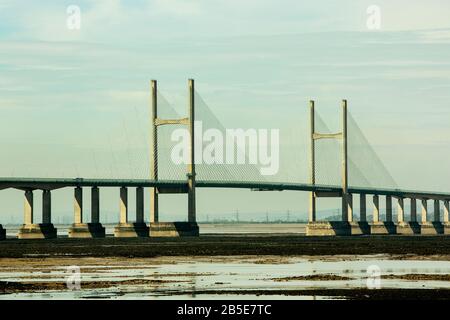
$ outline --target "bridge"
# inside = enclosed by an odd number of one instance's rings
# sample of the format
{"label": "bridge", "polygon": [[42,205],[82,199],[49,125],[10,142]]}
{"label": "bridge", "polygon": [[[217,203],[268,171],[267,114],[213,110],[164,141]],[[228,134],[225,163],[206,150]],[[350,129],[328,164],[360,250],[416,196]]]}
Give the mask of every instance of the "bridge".
{"label": "bridge", "polygon": [[[0,178],[0,190],[12,188],[24,191],[24,222],[18,233],[19,239],[45,239],[57,237],[57,231],[52,223],[51,194],[53,190],[64,188],[74,188],[74,222],[69,230],[69,238],[90,238],[105,237],[105,229],[101,223],[100,196],[100,188],[120,188],[120,195],[118,200],[120,207],[119,222],[114,230],[114,236],[121,237],[199,236],[199,230],[196,215],[196,188],[226,188],[249,189],[256,191],[282,191],[287,190],[309,192],[307,235],[315,236],[324,235],[340,235],[445,234],[450,234],[449,211],[450,193],[409,190],[392,187],[353,185],[349,183],[350,168],[348,129],[349,117],[346,100],[342,100],[342,127],[340,132],[323,132],[324,126],[318,128],[314,101],[310,101],[309,108],[310,121],[309,142],[309,183],[291,181],[279,182],[270,180],[253,173],[252,178],[232,180],[234,166],[220,165],[197,165],[196,160],[195,119],[196,94],[193,79],[188,82],[189,90],[189,105],[187,117],[164,118],[159,114],[157,81],[151,80],[151,123],[150,148],[150,179],[32,178],[22,178],[18,177]],[[166,178],[161,174],[162,164],[170,164],[164,149],[158,146],[162,142],[159,133],[160,127],[169,125],[185,126],[189,133],[188,146],[189,160],[184,168],[186,178]],[[319,145],[323,141],[339,141],[340,155],[339,166],[340,184],[321,184],[318,156]],[[159,197],[165,194],[188,194],[187,222],[161,222],[159,218]],[[318,221],[316,216],[317,200],[330,197],[341,199],[341,219],[337,221]],[[34,223],[34,190],[42,190],[42,223]],[[132,222],[129,215],[128,188],[136,188],[136,217]],[[90,188],[91,203],[89,223],[85,223],[83,201],[83,188]],[[144,221],[144,191],[146,187],[149,191],[150,217],[149,226]],[[372,199],[372,220],[368,222],[367,197]],[[385,216],[383,220],[380,212],[380,197],[385,197]],[[353,198],[359,197],[358,220],[353,208]],[[203,169],[207,167],[211,175],[201,174],[198,178],[197,166]],[[0,223],[0,239],[6,239],[6,231]],[[433,201],[433,210],[431,220],[427,201]],[[397,214],[394,220],[393,200],[397,201]],[[421,205],[420,218],[417,212],[417,200]],[[408,215],[405,204],[406,200],[410,203]],[[255,171],[253,166],[248,166],[249,171]]]}

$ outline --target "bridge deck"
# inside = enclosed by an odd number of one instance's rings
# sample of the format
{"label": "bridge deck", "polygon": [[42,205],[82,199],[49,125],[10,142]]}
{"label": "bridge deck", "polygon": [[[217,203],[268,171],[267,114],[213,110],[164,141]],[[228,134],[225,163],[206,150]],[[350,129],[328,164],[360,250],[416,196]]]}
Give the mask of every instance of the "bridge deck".
{"label": "bridge deck", "polygon": [[[174,188],[182,188],[187,186],[187,182],[180,180],[160,180],[138,179],[88,179],[78,178],[74,179],[58,178],[0,178],[0,189],[14,188],[23,190],[32,189],[53,190],[68,187],[147,187]],[[321,185],[316,185],[300,183],[255,182],[229,181],[197,181],[196,186],[200,188],[237,188],[246,189],[276,191],[291,190],[295,191],[332,192],[341,192],[341,186]],[[450,200],[450,193],[420,191],[399,189],[350,187],[348,192],[358,194],[364,194],[389,195],[395,197],[429,199]]]}

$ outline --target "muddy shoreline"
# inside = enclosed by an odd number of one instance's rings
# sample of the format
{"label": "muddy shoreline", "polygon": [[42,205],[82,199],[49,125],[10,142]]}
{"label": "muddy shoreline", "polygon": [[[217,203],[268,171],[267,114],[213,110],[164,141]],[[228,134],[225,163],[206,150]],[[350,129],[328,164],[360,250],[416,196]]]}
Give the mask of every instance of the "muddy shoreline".
{"label": "muddy shoreline", "polygon": [[[6,299],[34,297],[39,299],[51,297],[58,299],[105,299],[122,297],[133,298],[160,298],[169,297],[182,299],[196,297],[216,298],[227,297],[257,297],[262,299],[270,297],[333,299],[403,299],[450,299],[450,255],[432,255],[424,256],[409,254],[375,254],[371,255],[311,255],[293,256],[271,255],[187,256],[136,257],[84,257],[64,255],[45,257],[0,258],[0,299]],[[382,289],[367,290],[367,265],[379,264],[381,272],[380,279],[383,283]],[[80,288],[72,292],[67,283],[73,273],[67,269],[75,266],[79,269]]]}
{"label": "muddy shoreline", "polygon": [[[203,295],[216,296],[219,300],[221,296],[236,295],[245,297],[247,295],[252,295],[261,297],[274,295],[279,296],[293,296],[302,297],[306,296],[313,297],[326,297],[330,299],[365,300],[450,300],[450,289],[378,289],[352,288],[350,289],[311,289],[297,290],[287,289],[265,290],[202,290],[175,292],[164,292],[172,296],[185,296],[187,295],[200,297]],[[66,284],[61,282],[32,283],[10,282],[0,282],[0,295],[6,295],[16,293],[45,291],[62,290],[66,289]],[[83,285],[84,289],[95,289],[112,287],[129,284],[149,285],[154,284],[156,280],[125,280],[116,282],[96,282],[88,283]],[[164,291],[160,291],[161,295]]]}
{"label": "muddy shoreline", "polygon": [[8,239],[0,242],[0,258],[65,257],[69,256],[92,257],[143,257],[180,256],[222,256],[245,255],[275,255],[279,256],[302,255],[339,255],[389,254],[426,256],[435,255],[450,255],[450,236],[388,236],[334,237],[309,237],[297,235],[206,235],[192,238],[117,238],[109,237],[102,239],[75,239],[61,238],[49,240],[26,240]]}

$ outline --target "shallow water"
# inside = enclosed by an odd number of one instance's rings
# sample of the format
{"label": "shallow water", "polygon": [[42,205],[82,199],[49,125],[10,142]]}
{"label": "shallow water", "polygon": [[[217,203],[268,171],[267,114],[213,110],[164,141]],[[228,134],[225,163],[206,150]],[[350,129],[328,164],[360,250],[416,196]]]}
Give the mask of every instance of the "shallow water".
{"label": "shallow water", "polygon": [[[0,299],[75,299],[79,298],[98,299],[196,299],[232,298],[247,299],[320,299],[328,297],[306,296],[285,296],[282,291],[288,290],[360,288],[367,288],[368,281],[379,275],[426,274],[450,274],[450,261],[410,260],[396,260],[386,255],[364,256],[298,257],[280,257],[276,256],[258,257],[250,256],[234,257],[189,257],[138,259],[117,258],[115,264],[107,265],[88,264],[93,260],[76,259],[81,267],[81,290],[59,290],[39,292],[29,292],[0,295]],[[62,264],[41,267],[24,265],[7,268],[0,269],[0,281],[39,282],[66,282],[72,274],[67,268],[72,265],[64,260]],[[381,278],[379,283],[382,288],[450,288],[450,281],[387,279]],[[151,280],[155,282],[140,284],[120,284],[107,288],[83,289],[83,284],[90,282],[134,280],[132,279]],[[329,280],[299,280],[275,281],[280,278],[309,275],[334,275],[343,276],[351,279]],[[280,294],[263,295],[245,294],[245,290],[279,290]],[[195,293],[206,290],[212,292],[205,294]],[[216,294],[230,290],[231,294]],[[95,261],[103,262],[101,258]]]}

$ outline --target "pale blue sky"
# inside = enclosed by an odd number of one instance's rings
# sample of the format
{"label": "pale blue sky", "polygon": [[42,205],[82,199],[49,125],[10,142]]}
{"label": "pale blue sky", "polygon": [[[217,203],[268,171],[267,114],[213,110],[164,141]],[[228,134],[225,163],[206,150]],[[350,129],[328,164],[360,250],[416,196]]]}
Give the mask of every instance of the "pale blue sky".
{"label": "pale blue sky", "polygon": [[[267,127],[294,128],[301,133],[307,129],[306,109],[308,100],[313,98],[324,117],[335,122],[341,99],[348,99],[351,112],[400,187],[450,191],[448,160],[450,156],[450,26],[448,1],[301,1],[235,0],[183,1],[179,0],[135,1],[104,0],[100,1],[0,1],[0,133],[3,153],[0,159],[0,176],[100,176],[141,177],[148,168],[145,156],[150,79],[158,79],[160,90],[169,101],[182,112],[185,108],[187,78],[195,78],[198,91],[226,127]],[[199,195],[199,216],[219,214],[240,208],[241,212],[283,211],[306,212],[306,193],[257,194],[246,191],[209,192],[203,197]],[[22,215],[21,191],[0,191],[1,216]],[[70,214],[72,189],[54,193],[54,214]],[[78,5],[81,9],[81,31],[71,31],[66,28],[67,5]],[[374,4],[381,8],[381,30],[367,30],[367,7]],[[184,198],[167,203],[163,210],[183,218]],[[108,190],[104,210],[117,212],[116,190]],[[299,174],[307,177],[305,158],[300,160]],[[299,150],[303,150],[306,136],[299,136]]]}

